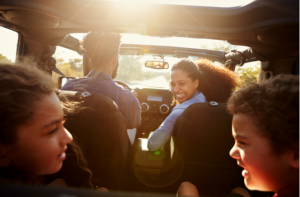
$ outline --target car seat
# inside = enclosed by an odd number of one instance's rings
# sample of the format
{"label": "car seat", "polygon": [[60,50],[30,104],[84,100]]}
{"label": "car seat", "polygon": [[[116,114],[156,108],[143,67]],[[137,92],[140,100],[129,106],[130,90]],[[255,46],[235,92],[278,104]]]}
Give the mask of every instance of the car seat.
{"label": "car seat", "polygon": [[208,103],[196,103],[188,107],[179,118],[175,124],[173,132],[173,137],[175,148],[177,152],[183,160],[184,164],[184,168],[181,176],[178,182],[188,181],[194,184],[198,189],[200,195],[204,195],[215,196],[227,194],[234,188],[238,186],[244,186],[242,175],[241,177],[242,168],[237,165],[236,161],[230,157],[229,152],[234,144],[234,140],[232,136],[232,116],[226,112],[226,103],[218,103],[213,101]]}
{"label": "car seat", "polygon": [[[78,143],[88,163],[88,167],[92,172],[92,182],[95,187],[106,187],[109,189],[117,190],[124,189],[126,180],[128,163],[128,153],[131,145],[127,133],[125,120],[114,101],[108,97],[101,95],[93,94],[93,95],[87,92],[65,91],[60,91],[59,97],[62,101],[71,105],[76,106],[76,112],[66,113],[66,121],[64,124],[65,128],[73,135],[73,137]],[[78,178],[75,174],[68,173],[69,178],[71,182]],[[70,166],[63,166],[63,170],[67,170]],[[67,164],[68,156],[65,163]]]}

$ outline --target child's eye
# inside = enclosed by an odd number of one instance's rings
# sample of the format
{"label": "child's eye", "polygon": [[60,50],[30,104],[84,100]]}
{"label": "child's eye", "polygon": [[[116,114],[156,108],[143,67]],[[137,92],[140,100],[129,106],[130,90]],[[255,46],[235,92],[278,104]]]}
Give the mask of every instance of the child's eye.
{"label": "child's eye", "polygon": [[185,85],[185,83],[180,83],[181,86]]}
{"label": "child's eye", "polygon": [[237,144],[240,145],[245,145],[247,144],[241,141],[237,140]]}
{"label": "child's eye", "polygon": [[54,129],[47,133],[47,135],[50,135],[56,132],[58,128],[56,126]]}

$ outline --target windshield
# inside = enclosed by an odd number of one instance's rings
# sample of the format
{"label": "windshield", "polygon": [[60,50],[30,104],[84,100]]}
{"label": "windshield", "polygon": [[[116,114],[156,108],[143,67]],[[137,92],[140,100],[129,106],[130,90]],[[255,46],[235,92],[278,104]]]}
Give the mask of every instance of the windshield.
{"label": "windshield", "polygon": [[169,88],[170,79],[170,70],[173,64],[179,60],[179,58],[171,57],[164,57],[164,60],[169,63],[169,69],[156,69],[148,68],[144,66],[146,61],[150,60],[159,61],[163,61],[160,59],[156,59],[151,55],[140,55],[142,56],[134,55],[120,55],[118,73],[116,79],[124,82],[132,88],[136,88],[137,87],[141,88],[148,87],[154,87]]}
{"label": "windshield", "polygon": [[[115,80],[118,80],[124,82],[132,88],[143,88],[147,87],[164,88],[169,88],[169,86],[171,79],[170,75],[170,71],[173,65],[181,59],[176,57],[170,56],[164,56],[164,61],[169,63],[169,69],[157,69],[149,68],[145,67],[145,61],[162,61],[162,59],[156,56],[150,55],[119,55],[119,65],[118,72],[117,76]],[[215,65],[220,66],[224,66],[219,62],[214,62]],[[190,56],[189,55],[189,59],[198,59],[198,57]]]}

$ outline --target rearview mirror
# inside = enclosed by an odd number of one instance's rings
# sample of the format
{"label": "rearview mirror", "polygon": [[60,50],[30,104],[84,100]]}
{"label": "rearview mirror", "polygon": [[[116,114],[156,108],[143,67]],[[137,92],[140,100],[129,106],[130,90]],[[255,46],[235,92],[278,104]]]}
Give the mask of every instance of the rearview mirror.
{"label": "rearview mirror", "polygon": [[169,67],[169,66],[168,62],[158,61],[146,61],[145,63],[145,67],[149,68],[158,69],[168,69]]}
{"label": "rearview mirror", "polygon": [[58,79],[58,89],[60,89],[69,81],[73,79],[76,79],[76,77],[64,77],[60,76]]}

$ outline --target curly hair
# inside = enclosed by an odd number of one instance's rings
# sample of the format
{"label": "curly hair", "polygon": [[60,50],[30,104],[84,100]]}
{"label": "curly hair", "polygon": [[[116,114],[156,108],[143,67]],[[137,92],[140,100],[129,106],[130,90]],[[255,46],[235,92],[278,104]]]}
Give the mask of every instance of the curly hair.
{"label": "curly hair", "polygon": [[[215,66],[211,60],[206,59],[202,58],[204,59],[199,59],[195,62],[189,59],[183,59],[173,65],[170,71],[177,70],[182,70],[187,73],[188,77],[192,79],[192,81],[199,79],[198,90],[203,93],[207,101],[226,102],[232,93],[239,84],[239,79],[237,75],[233,72],[226,68],[225,67]],[[177,103],[176,98],[173,96],[172,106]]]}
{"label": "curly hair", "polygon": [[95,68],[107,65],[115,55],[118,55],[121,41],[121,36],[119,33],[105,32],[89,32],[85,37],[81,43],[85,51],[85,54],[91,59],[93,66],[93,68]]}
{"label": "curly hair", "polygon": [[54,91],[54,87],[51,79],[49,75],[38,69],[34,67],[24,66],[15,66],[7,64],[0,64],[0,132],[0,143],[8,145],[12,144],[17,141],[17,137],[16,132],[19,127],[29,121],[33,117],[36,103],[41,100],[44,95],[48,95]]}
{"label": "curly hair", "polygon": [[195,62],[198,66],[199,70],[199,83],[198,90],[204,94],[206,98],[207,101],[226,102],[228,102],[227,101],[231,94],[240,83],[239,84],[239,79],[237,75],[232,71],[224,67],[214,65],[213,62],[207,59],[200,59]]}
{"label": "curly hair", "polygon": [[288,149],[298,148],[299,136],[299,76],[285,75],[279,75],[275,77],[263,82],[260,84],[252,84],[241,89],[233,93],[228,102],[227,110],[232,114],[242,113],[250,116],[261,134],[269,139],[271,146],[275,153],[280,153]]}

